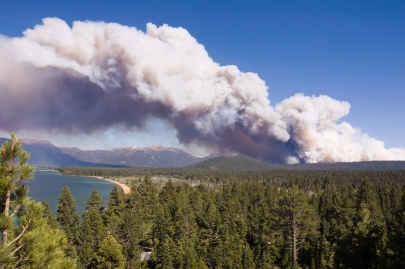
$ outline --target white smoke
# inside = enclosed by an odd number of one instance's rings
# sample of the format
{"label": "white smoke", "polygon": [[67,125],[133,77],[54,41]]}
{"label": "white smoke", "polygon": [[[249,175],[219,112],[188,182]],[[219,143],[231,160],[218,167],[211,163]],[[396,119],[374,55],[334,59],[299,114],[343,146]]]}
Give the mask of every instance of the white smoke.
{"label": "white smoke", "polygon": [[[254,73],[243,73],[235,66],[221,66],[210,58],[205,48],[183,28],[175,28],[165,25],[158,27],[149,22],[146,32],[114,23],[92,22],[74,22],[72,29],[62,20],[55,18],[45,18],[43,23],[25,31],[22,38],[0,37],[0,93],[15,99],[13,107],[24,107],[25,99],[35,97],[37,104],[30,104],[31,113],[26,113],[24,122],[37,129],[56,129],[88,133],[120,123],[129,126],[141,127],[147,117],[159,117],[175,127],[180,143],[196,143],[219,150],[236,151],[269,161],[294,163],[299,162],[322,162],[380,160],[405,160],[405,149],[384,149],[384,143],[372,138],[345,122],[338,124],[339,120],[349,113],[350,105],[346,102],[339,102],[327,96],[309,97],[298,94],[272,107],[268,98],[267,85]],[[11,113],[3,114],[12,105],[3,99],[0,103],[0,130],[24,128],[12,121],[16,119]],[[59,106],[52,106],[47,102],[56,102]],[[54,115],[47,114],[56,111]]]}

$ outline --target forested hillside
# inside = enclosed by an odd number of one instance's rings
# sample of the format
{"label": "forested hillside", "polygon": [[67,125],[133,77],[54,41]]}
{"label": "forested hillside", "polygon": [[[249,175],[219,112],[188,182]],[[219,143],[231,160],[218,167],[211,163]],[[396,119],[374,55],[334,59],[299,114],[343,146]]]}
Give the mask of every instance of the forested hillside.
{"label": "forested hillside", "polygon": [[189,165],[188,169],[209,169],[230,170],[247,170],[266,169],[270,168],[270,165],[260,161],[244,155],[236,155],[234,156],[223,156],[210,159],[201,162],[190,166]]}
{"label": "forested hillside", "polygon": [[[131,194],[125,195],[115,187],[111,193],[107,211],[100,210],[100,200],[95,192],[89,198],[87,210],[80,225],[78,221],[63,228],[71,235],[70,242],[77,255],[81,268],[108,268],[96,266],[113,256],[118,258],[112,262],[119,268],[273,268],[360,268],[403,268],[405,263],[405,171],[243,171],[223,172],[217,171],[205,174],[183,175],[183,180],[162,182],[153,180],[159,173],[171,171],[155,169],[155,177],[133,175],[125,179],[131,187]],[[151,252],[151,260],[140,261],[141,252]],[[63,168],[64,172],[74,172],[74,168]],[[105,174],[116,170],[104,169]],[[65,212],[59,209],[58,214]]]}

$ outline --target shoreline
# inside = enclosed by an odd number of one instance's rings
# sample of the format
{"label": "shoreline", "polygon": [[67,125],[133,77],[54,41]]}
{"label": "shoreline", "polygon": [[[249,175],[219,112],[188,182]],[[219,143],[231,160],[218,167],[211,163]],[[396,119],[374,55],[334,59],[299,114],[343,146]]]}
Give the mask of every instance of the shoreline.
{"label": "shoreline", "polygon": [[125,184],[121,182],[116,181],[97,176],[90,176],[88,177],[109,181],[117,185],[123,190],[124,194],[129,194],[130,192],[130,187]]}

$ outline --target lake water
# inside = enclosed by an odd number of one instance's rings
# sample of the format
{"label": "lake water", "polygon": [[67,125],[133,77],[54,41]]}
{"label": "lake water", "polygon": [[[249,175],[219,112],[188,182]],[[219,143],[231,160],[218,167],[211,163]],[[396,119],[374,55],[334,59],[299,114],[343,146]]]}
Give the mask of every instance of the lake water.
{"label": "lake water", "polygon": [[37,170],[35,173],[34,179],[22,183],[30,188],[28,195],[33,199],[39,202],[42,201],[48,201],[50,205],[51,210],[55,215],[57,208],[58,198],[64,186],[67,185],[74,197],[78,214],[81,215],[84,211],[86,204],[85,204],[91,192],[96,189],[102,198],[103,207],[107,205],[110,191],[113,189],[114,184],[108,181],[87,177],[69,176],[65,176],[56,171],[45,171]]}

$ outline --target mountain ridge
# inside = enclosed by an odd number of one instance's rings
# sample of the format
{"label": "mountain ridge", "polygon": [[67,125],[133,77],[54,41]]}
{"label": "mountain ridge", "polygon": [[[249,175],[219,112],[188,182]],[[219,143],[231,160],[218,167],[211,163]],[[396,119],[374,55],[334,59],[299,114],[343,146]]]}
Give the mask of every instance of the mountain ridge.
{"label": "mountain ridge", "polygon": [[[23,146],[24,150],[30,153],[29,163],[38,166],[68,166],[91,167],[123,168],[128,166],[122,165],[114,165],[102,163],[93,163],[79,160],[69,155],[64,153],[57,147],[48,141],[43,140],[25,139],[19,139]],[[6,141],[10,140],[6,138],[0,138],[0,145]]]}
{"label": "mountain ridge", "polygon": [[[23,138],[19,139],[25,148],[31,155],[30,162],[35,165],[52,166],[69,166],[92,167],[148,167],[152,168],[171,167],[183,167],[197,163],[216,156],[218,154],[212,154],[205,157],[197,157],[190,154],[181,149],[170,147],[166,147],[159,145],[154,145],[146,147],[140,147],[136,146],[116,148],[101,150],[85,150],[75,147],[59,147],[46,140],[39,140],[28,138]],[[10,140],[6,138],[0,138],[0,143]]]}
{"label": "mountain ridge", "polygon": [[147,147],[138,147],[134,146],[130,147],[106,149],[107,150],[82,150],[77,148],[59,147],[62,151],[82,161],[88,161],[96,163],[106,163],[124,165],[135,167],[182,167],[194,164],[205,160],[213,155],[211,155],[202,158],[194,156],[181,149],[154,145]]}

